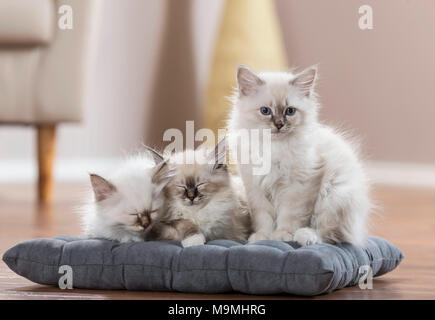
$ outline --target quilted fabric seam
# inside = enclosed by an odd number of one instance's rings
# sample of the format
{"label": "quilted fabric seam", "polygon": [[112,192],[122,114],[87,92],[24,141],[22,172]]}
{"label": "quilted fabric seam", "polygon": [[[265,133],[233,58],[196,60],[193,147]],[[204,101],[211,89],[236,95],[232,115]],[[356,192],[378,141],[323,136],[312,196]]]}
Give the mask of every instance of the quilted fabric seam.
{"label": "quilted fabric seam", "polygon": [[[151,267],[169,270],[172,268],[168,267],[163,267],[154,265],[136,264],[72,264],[69,266],[102,266],[100,265],[109,266],[114,266],[112,267],[121,266],[138,266]],[[34,261],[29,259],[13,257],[7,257],[3,259],[11,261],[14,260],[19,260],[33,263],[40,264],[50,267],[58,267],[59,265],[46,264],[38,261]],[[204,271],[226,271],[226,269],[203,269],[195,268],[197,269],[181,270],[176,271],[179,272],[186,272],[195,270]],[[227,268],[236,271],[242,271],[265,272],[269,272],[279,274],[284,274],[280,272],[270,271],[255,270],[249,269],[241,269]],[[382,261],[400,261],[397,259],[381,259],[372,260],[377,262]],[[289,274],[308,274],[306,273],[286,273]],[[327,273],[335,272],[331,270],[326,272]]]}
{"label": "quilted fabric seam", "polygon": [[[182,270],[176,271],[183,273],[183,272],[200,271],[224,272],[226,272],[230,270],[233,271],[255,272],[260,273],[271,273],[279,275],[305,275],[314,276],[326,274],[333,273],[333,271],[326,271],[328,272],[310,274],[306,273],[302,273],[288,272],[289,273],[270,271],[259,270],[243,269],[228,268],[224,269],[201,269],[195,268],[197,269]],[[149,265],[137,264],[121,264],[117,265],[105,265],[106,268],[110,266],[114,267],[123,266],[123,267],[128,266],[138,266],[149,267],[167,270],[170,270],[170,268]],[[58,267],[58,265],[50,265],[39,262],[26,259],[11,258],[7,258],[4,260],[20,260],[32,263],[40,264],[49,267]],[[77,267],[98,266],[102,266],[102,264],[79,264],[77,265],[69,265],[72,267]]]}

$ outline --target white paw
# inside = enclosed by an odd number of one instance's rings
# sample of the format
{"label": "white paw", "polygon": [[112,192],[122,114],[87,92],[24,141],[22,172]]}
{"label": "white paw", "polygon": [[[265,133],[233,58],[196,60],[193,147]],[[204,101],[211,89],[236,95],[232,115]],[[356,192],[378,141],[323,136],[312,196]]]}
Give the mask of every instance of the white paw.
{"label": "white paw", "polygon": [[317,235],[315,231],[311,228],[299,228],[295,233],[293,240],[303,246],[315,244],[320,242],[320,240]]}
{"label": "white paw", "polygon": [[186,238],[185,239],[181,241],[181,243],[183,247],[187,247],[199,245],[203,245],[204,244],[206,240],[203,234],[201,233],[197,234],[195,234]]}
{"label": "white paw", "polygon": [[268,238],[265,234],[260,232],[258,232],[251,234],[252,235],[248,238],[248,242],[252,243],[253,242],[263,240],[268,240]]}
{"label": "white paw", "polygon": [[277,229],[271,234],[270,239],[280,241],[286,241],[284,242],[292,241],[293,239],[293,235],[289,231],[282,229]]}

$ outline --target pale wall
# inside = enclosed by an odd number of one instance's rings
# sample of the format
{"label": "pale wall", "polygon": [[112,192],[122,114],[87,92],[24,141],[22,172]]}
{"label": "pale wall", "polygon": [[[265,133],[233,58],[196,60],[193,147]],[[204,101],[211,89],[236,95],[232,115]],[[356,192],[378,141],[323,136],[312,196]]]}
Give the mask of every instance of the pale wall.
{"label": "pale wall", "polygon": [[[435,3],[429,0],[419,1],[391,0],[378,1],[332,0],[327,1],[301,0],[276,0],[291,65],[304,67],[319,62],[321,75],[319,89],[324,108],[321,116],[328,121],[352,129],[364,139],[364,146],[371,159],[410,162],[435,162],[435,127],[433,123],[435,116],[435,91],[432,79],[435,69],[434,19]],[[176,23],[170,28],[191,30],[190,47],[183,46],[184,42],[176,39],[168,44],[162,40],[168,9],[165,1],[155,0],[104,0],[98,43],[98,58],[94,67],[84,124],[78,125],[65,125],[60,127],[58,139],[58,163],[64,159],[116,157],[146,141],[156,142],[160,132],[168,126],[183,127],[185,118],[198,118],[198,111],[190,106],[201,106],[203,89],[206,84],[214,37],[223,2],[219,0],[196,0],[191,3],[191,21]],[[33,161],[34,137],[31,128],[0,127],[0,162],[15,160]],[[180,59],[176,54],[160,54],[168,46],[180,49],[185,56],[191,54],[189,75],[182,77],[159,76],[158,70],[165,70],[165,60]],[[358,7],[363,4],[371,4],[374,10],[374,30],[363,31],[358,28]],[[184,101],[176,111],[156,109],[156,103],[165,103],[165,80],[168,89],[177,92],[177,85],[182,89],[175,95]],[[184,95],[187,87],[193,95]]]}
{"label": "pale wall", "polygon": [[[435,2],[428,0],[417,1],[397,0],[374,1],[338,0],[319,1],[311,0],[277,0],[279,12],[291,62],[297,66],[305,66],[316,63],[320,64],[320,87],[321,100],[324,105],[323,118],[332,123],[341,124],[346,128],[350,128],[363,137],[365,150],[371,159],[378,160],[413,162],[435,162],[435,81],[435,38]],[[362,31],[358,26],[358,8],[365,3],[373,7],[374,29]]]}
{"label": "pale wall", "polygon": [[[62,124],[58,131],[58,163],[63,160],[109,157],[117,157],[139,146],[142,142],[155,139],[145,139],[149,127],[158,125],[161,129],[165,124],[159,111],[154,110],[153,102],[166,95],[165,87],[184,87],[192,81],[186,76],[179,83],[159,81],[161,86],[155,87],[156,79],[161,79],[161,53],[166,46],[162,38],[169,13],[168,1],[159,0],[103,0],[97,48],[97,57],[90,83],[89,95],[86,100],[85,118],[83,124]],[[187,24],[181,24],[186,28],[185,33],[178,36],[181,40],[190,38],[191,48],[182,49],[191,52],[194,65],[192,77],[196,79],[195,84],[195,91],[190,99],[198,105],[202,97],[200,93],[206,85],[208,73],[208,66],[211,55],[213,39],[223,2],[216,0],[205,1],[192,0],[190,9],[191,21]],[[34,142],[35,136],[32,128],[0,126],[0,162],[11,161],[33,161],[35,149]],[[179,127],[185,124],[183,119],[175,115],[179,114],[193,118],[198,114],[187,101],[185,105],[179,105],[175,113],[171,115],[175,120],[169,125]],[[172,15],[176,14],[174,6],[177,2],[172,2]],[[171,80],[171,74],[164,75]],[[173,34],[172,39],[178,35]]]}

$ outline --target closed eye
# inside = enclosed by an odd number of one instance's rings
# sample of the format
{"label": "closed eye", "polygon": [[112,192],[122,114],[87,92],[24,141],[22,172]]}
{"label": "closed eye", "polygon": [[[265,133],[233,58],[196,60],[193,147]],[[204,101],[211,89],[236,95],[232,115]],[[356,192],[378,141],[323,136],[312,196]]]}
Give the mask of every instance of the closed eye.
{"label": "closed eye", "polygon": [[[141,213],[144,214],[150,214],[158,211],[158,209],[153,209],[155,210],[145,210]],[[137,213],[130,213],[129,215],[137,216],[141,214],[140,212],[135,212]]]}

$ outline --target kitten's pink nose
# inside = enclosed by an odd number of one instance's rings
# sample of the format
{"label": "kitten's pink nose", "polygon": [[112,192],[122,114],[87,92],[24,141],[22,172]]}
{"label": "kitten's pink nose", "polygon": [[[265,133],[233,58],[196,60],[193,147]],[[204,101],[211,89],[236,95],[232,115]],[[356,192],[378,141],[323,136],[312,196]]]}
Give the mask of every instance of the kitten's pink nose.
{"label": "kitten's pink nose", "polygon": [[186,197],[192,201],[198,196],[198,192],[197,188],[193,188],[195,189],[188,189],[186,193]]}
{"label": "kitten's pink nose", "polygon": [[284,126],[282,122],[276,122],[274,123],[277,129],[279,130]]}
{"label": "kitten's pink nose", "polygon": [[148,227],[151,222],[149,215],[148,215],[141,213],[137,215],[137,222],[136,224],[144,228]]}
{"label": "kitten's pink nose", "polygon": [[189,199],[193,200],[195,196],[194,191],[188,191],[187,196]]}

